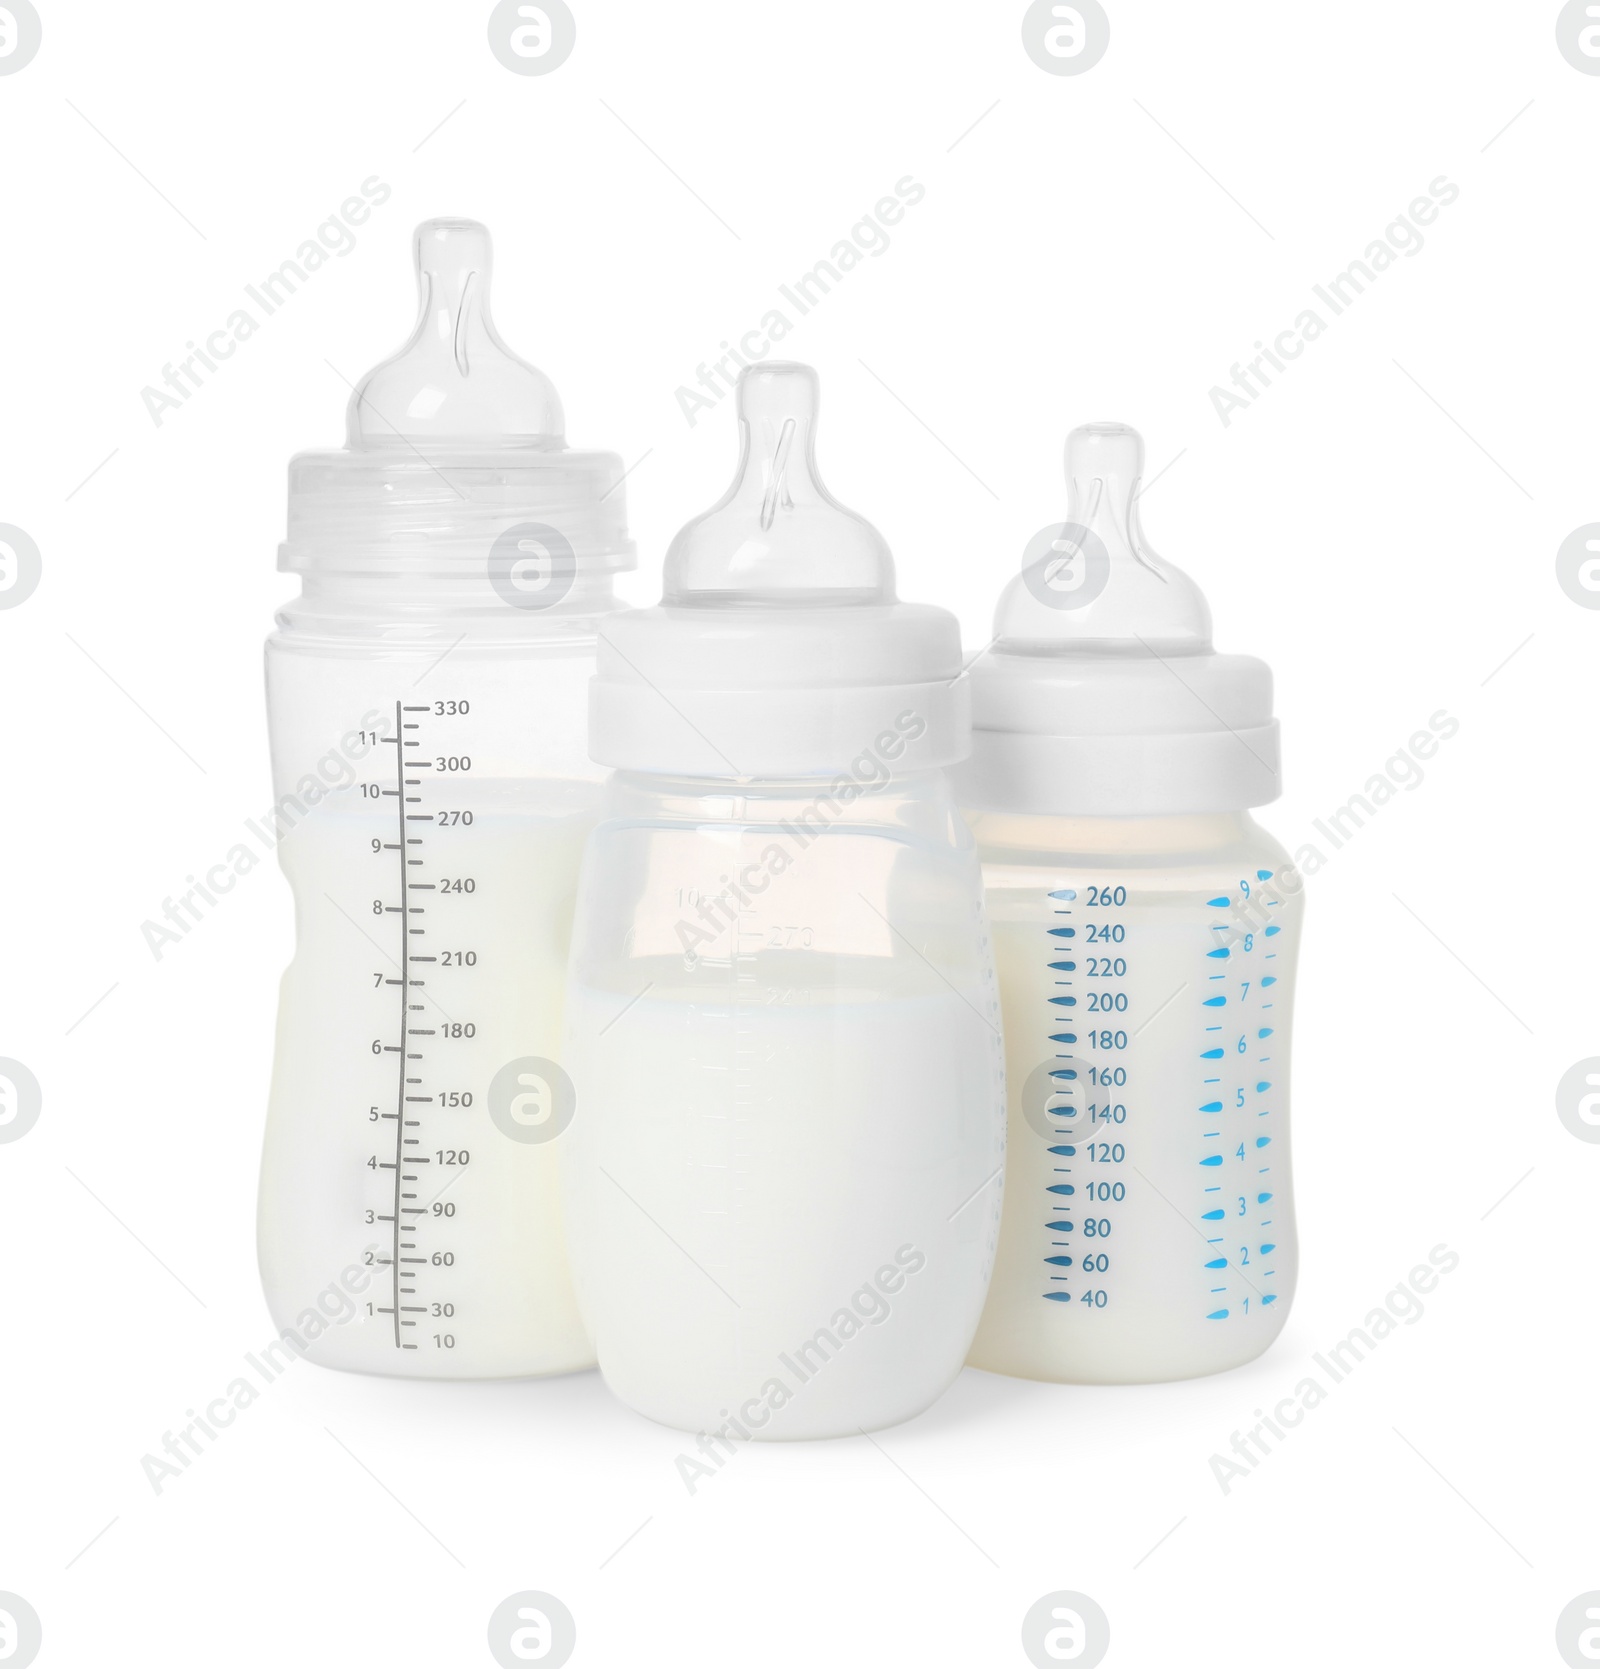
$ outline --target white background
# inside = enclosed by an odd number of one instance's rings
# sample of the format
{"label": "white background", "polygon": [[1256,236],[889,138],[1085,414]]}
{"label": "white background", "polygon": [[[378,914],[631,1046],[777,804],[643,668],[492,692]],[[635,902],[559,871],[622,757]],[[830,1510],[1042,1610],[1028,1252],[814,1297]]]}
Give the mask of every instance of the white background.
{"label": "white background", "polygon": [[[553,1591],[578,1619],[577,1665],[1022,1665],[1021,1617],[1048,1590],[1086,1591],[1111,1617],[1110,1665],[1550,1664],[1560,1608],[1597,1586],[1593,1197],[1600,1157],[1556,1119],[1556,1081],[1600,1045],[1593,966],[1594,656],[1600,620],[1557,588],[1555,549],[1597,503],[1594,156],[1600,85],[1558,55],[1550,0],[1362,0],[1342,6],[1111,0],[1111,50],[1085,75],[1045,75],[1021,50],[1021,4],[578,0],[578,49],[554,74],[513,76],[487,50],[485,0],[134,6],[43,1],[40,57],[0,85],[0,518],[30,532],[45,563],[37,594],[0,618],[6,795],[0,821],[0,1049],[38,1074],[44,1116],[0,1157],[0,1581],[44,1618],[43,1664],[485,1664],[488,1614],[516,1589]],[[751,1447],[691,1498],[673,1466],[683,1440],[614,1404],[596,1378],[459,1386],[361,1380],[298,1364],[159,1497],[139,1464],[273,1337],[253,1268],[253,1202],[278,976],[291,950],[288,888],[265,864],[158,963],[139,931],[270,802],[258,647],[292,582],[274,571],[290,452],[339,440],[346,384],[400,342],[412,322],[411,226],[444,212],[484,218],[497,238],[499,326],[560,388],[573,443],[621,452],[641,561],[628,598],[653,598],[665,541],[724,489],[736,446],[729,403],[688,426],[674,392],[909,173],[927,197],[782,346],[821,370],[825,477],[890,538],[905,595],[958,609],[973,650],[1028,535],[1061,514],[1060,441],[1080,421],[1132,421],[1150,445],[1146,529],[1209,593],[1221,645],[1275,666],[1289,791],[1262,819],[1295,849],[1441,709],[1461,730],[1312,880],[1294,1073],[1304,1280],[1282,1341],[1253,1367],[1189,1385],[1087,1391],[967,1373],[932,1412],[871,1442]],[[393,198],[183,409],[154,426],[139,395],[374,173]],[[1208,1463],[1442,1242],[1461,1265],[1258,1469],[1224,1495]],[[1208,395],[1443,174],[1460,197],[1256,404],[1223,426]]]}

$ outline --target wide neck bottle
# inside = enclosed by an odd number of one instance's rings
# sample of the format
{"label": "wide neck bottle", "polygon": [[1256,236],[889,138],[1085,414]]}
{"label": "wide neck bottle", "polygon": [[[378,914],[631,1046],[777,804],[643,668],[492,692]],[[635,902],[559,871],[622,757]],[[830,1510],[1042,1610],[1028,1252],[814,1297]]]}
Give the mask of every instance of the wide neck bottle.
{"label": "wide neck bottle", "polygon": [[[967,726],[956,623],[945,611],[896,601],[889,553],[874,529],[826,495],[811,456],[816,380],[806,367],[765,365],[740,381],[741,465],[729,494],[679,535],[667,557],[663,604],[606,622],[593,698],[591,746],[615,771],[585,861],[573,941],[569,1056],[579,1101],[566,1165],[575,1279],[608,1386],[635,1409],[726,1446],[744,1438],[842,1435],[903,1419],[925,1407],[959,1370],[981,1306],[996,1226],[1003,1112],[998,1023],[976,857],[943,769],[965,750]],[[711,1467],[685,1455],[679,1463],[689,1485]]]}
{"label": "wide neck bottle", "polygon": [[1069,518],[1040,536],[999,605],[996,648],[974,665],[975,748],[958,788],[982,855],[1005,1016],[1010,1132],[1000,1255],[971,1362],[991,1370],[1048,1380],[1109,1383],[1181,1378],[1228,1368],[1258,1355],[1280,1331],[1295,1287],[1296,1251],[1289,1167],[1288,1050],[1302,891],[1288,856],[1248,813],[1277,794],[1278,752],[1269,673],[1261,662],[1211,651],[1209,612],[1191,581],[1149,550],[1136,513],[1142,447],[1131,429],[1095,424],[1068,440]]}
{"label": "wide neck bottle", "polygon": [[556,1142],[571,1106],[561,1055],[565,966],[577,867],[603,778],[585,748],[587,687],[616,569],[630,562],[617,457],[567,449],[555,390],[501,342],[488,312],[489,240],[481,227],[454,221],[427,223],[416,235],[420,318],[407,346],[363,380],[351,402],[347,448],[299,455],[291,464],[289,529],[280,564],[301,577],[302,593],[283,607],[266,655],[279,854],[296,899],[297,952],[284,980],[260,1200],[259,1249],[270,1306],[281,1327],[296,1328],[347,1268],[362,1284],[356,1313],[304,1340],[313,1360],[362,1371],[438,1378],[561,1372],[593,1361],[568,1278],[555,1168]]}

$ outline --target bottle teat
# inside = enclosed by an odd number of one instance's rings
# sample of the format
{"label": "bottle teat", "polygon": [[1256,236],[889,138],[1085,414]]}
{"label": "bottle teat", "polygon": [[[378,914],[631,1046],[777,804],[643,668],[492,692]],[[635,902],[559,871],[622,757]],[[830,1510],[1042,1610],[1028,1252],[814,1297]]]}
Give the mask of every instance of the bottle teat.
{"label": "bottle teat", "polygon": [[1140,528],[1137,499],[1144,449],[1139,433],[1127,425],[1103,423],[1076,428],[1067,439],[1064,458],[1069,499],[1066,520],[1041,531],[1026,548],[1022,573],[1006,587],[997,610],[994,631],[1000,647],[1023,653],[1075,650],[1092,653],[1200,653],[1210,647],[1210,613],[1201,592],[1185,574],[1154,553]]}
{"label": "bottle teat", "polygon": [[469,220],[446,218],[423,222],[415,232],[414,251],[419,296],[419,320],[403,349],[367,374],[350,400],[347,438],[352,449],[433,443],[440,446],[562,446],[564,419],[559,397],[545,374],[516,357],[497,334],[490,312],[491,241],[487,227]]}
{"label": "bottle teat", "polygon": [[663,603],[678,605],[755,604],[820,605],[893,602],[894,568],[886,542],[868,522],[833,499],[818,477],[813,450],[819,380],[810,366],[773,362],[742,370],[735,393],[743,449],[733,485],[717,505],[685,526],[670,545],[664,568]]}

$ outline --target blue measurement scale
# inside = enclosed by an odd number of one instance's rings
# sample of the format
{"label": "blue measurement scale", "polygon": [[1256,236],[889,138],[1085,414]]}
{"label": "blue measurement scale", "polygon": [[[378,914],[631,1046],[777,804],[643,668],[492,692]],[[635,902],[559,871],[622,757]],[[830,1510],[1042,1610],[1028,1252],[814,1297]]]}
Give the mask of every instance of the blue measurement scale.
{"label": "blue measurement scale", "polygon": [[[1183,1141],[1180,1113],[1192,1120],[1197,1186],[1191,1202],[1201,1278],[1194,1286],[1206,1321],[1224,1323],[1277,1302],[1277,1179],[1285,1085],[1276,1065],[1280,926],[1270,918],[1283,902],[1269,889],[1275,871],[1260,869],[1198,905],[1207,913],[1197,967],[1183,968],[1181,950],[1172,962],[1177,990],[1199,1009],[1192,1096],[1186,1107],[1157,1105],[1158,1084],[1183,1080],[1141,1051],[1138,1033],[1156,1015],[1137,1013],[1132,966],[1141,957],[1173,955],[1173,940],[1165,934],[1143,946],[1126,887],[1091,883],[1048,893],[1046,1017],[1053,1061],[1044,1113],[1050,1138],[1045,1198],[1044,1291],[1047,1302],[1104,1310],[1117,1302],[1116,1263],[1130,1252],[1127,1201],[1140,1176],[1131,1158],[1136,1132],[1143,1141]],[[1173,911],[1146,899],[1141,908]]]}
{"label": "blue measurement scale", "polygon": [[1103,1279],[1111,1270],[1116,1227],[1128,1189],[1122,1172],[1128,1149],[1122,1137],[1128,1118],[1129,1065],[1127,923],[1123,916],[1128,892],[1122,884],[1053,890],[1048,895],[1049,1039],[1055,1049],[1051,1091],[1044,1112],[1054,1138],[1050,1147],[1045,1300],[1057,1303],[1078,1302],[1091,1309],[1106,1309],[1113,1295]]}
{"label": "blue measurement scale", "polygon": [[[1224,916],[1210,926],[1217,943],[1206,955],[1216,966],[1205,975],[1201,1007],[1206,1045],[1201,1052],[1201,1138],[1207,1149],[1199,1163],[1207,1178],[1201,1185],[1208,1256],[1203,1267],[1211,1279],[1207,1319],[1222,1322],[1276,1302],[1274,1144],[1279,1140],[1282,1085],[1275,1085],[1274,1047],[1279,925],[1271,921],[1246,929]],[[1242,914],[1253,905],[1264,915],[1282,903],[1265,890],[1275,872],[1258,868],[1253,879],[1240,879],[1237,890],[1208,898],[1209,910]]]}

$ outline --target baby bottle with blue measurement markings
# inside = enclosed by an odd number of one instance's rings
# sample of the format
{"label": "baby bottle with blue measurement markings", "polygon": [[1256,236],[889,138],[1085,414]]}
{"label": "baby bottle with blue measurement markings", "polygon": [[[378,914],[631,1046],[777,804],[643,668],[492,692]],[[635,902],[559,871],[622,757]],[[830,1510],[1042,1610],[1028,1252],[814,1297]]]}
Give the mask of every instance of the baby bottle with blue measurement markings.
{"label": "baby bottle with blue measurement markings", "polygon": [[999,604],[993,647],[973,665],[974,751],[956,783],[982,856],[1006,1028],[1010,1131],[1000,1250],[971,1362],[984,1369],[1043,1380],[1094,1383],[1157,1382],[1226,1370],[1260,1355],[1282,1329],[1297,1275],[1288,1124],[1290,1018],[1302,902],[1299,879],[1283,849],[1248,814],[1280,793],[1270,669],[1260,660],[1213,651],[1208,607],[1192,581],[1149,549],[1138,520],[1141,437],[1120,424],[1077,429],[1067,441],[1068,519],[1037,534]]}
{"label": "baby bottle with blue measurement markings", "polygon": [[891,555],[876,529],[831,499],[815,473],[816,376],[807,366],[767,363],[744,371],[737,392],[743,451],[733,488],[678,535],[667,556],[661,605],[615,615],[604,625],[591,709],[591,748],[614,772],[585,860],[572,939],[569,1063],[578,1098],[565,1163],[574,1276],[607,1385],[638,1412],[730,1445],[737,1439],[845,1436],[920,1413],[959,1372],[980,1316],[998,1225],[1005,1117],[998,1007],[975,845],[954,804],[945,768],[967,750],[969,721],[956,620],[943,609],[896,600]]}
{"label": "baby bottle with blue measurement markings", "polygon": [[276,847],[296,900],[296,952],[284,978],[259,1198],[258,1253],[272,1318],[319,1364],[380,1374],[461,1378],[548,1374],[593,1365],[568,1272],[556,1166],[572,1096],[560,1062],[566,955],[578,866],[603,776],[586,753],[586,691],[615,570],[631,565],[618,457],[566,448],[561,404],[549,380],[506,348],[489,317],[489,234],[473,222],[440,219],[417,229],[420,318],[406,347],[363,379],[350,402],[346,449],[300,454],[290,465],[289,527],[279,566],[300,576],[301,594],[283,607],[266,655],[275,806],[256,826]]}

